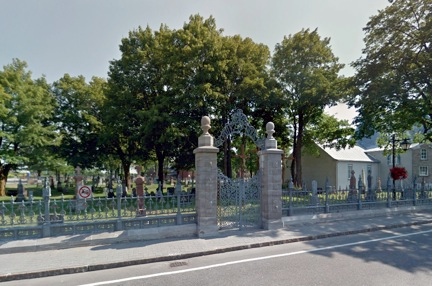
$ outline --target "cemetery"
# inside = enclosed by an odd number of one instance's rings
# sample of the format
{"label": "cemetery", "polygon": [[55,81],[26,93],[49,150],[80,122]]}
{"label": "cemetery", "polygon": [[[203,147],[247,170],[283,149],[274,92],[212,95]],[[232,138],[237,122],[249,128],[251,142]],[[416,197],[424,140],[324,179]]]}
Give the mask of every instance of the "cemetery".
{"label": "cemetery", "polygon": [[[115,185],[103,184],[94,185],[95,179],[88,178],[78,166],[75,173],[63,189],[49,177],[36,178],[37,187],[31,188],[22,182],[22,178],[18,178],[16,191],[3,199],[0,206],[0,240],[12,240],[41,237],[133,230],[171,226],[189,225],[196,236],[202,237],[214,235],[220,230],[228,228],[242,230],[249,228],[276,229],[282,227],[284,221],[299,216],[379,209],[388,209],[406,207],[417,208],[432,204],[432,189],[418,184],[404,186],[398,183],[398,189],[382,188],[381,184],[368,175],[368,185],[362,182],[360,174],[352,173],[349,186],[344,189],[337,189],[326,183],[325,188],[320,190],[316,179],[300,188],[290,184],[283,187],[282,178],[282,164],[283,152],[278,149],[277,142],[273,136],[274,124],[270,121],[266,126],[266,138],[260,138],[240,110],[217,139],[209,133],[210,120],[207,116],[201,119],[202,134],[198,139],[198,147],[194,151],[195,157],[196,177],[189,182],[188,178],[170,178],[168,184],[164,186],[143,175],[141,166],[135,166],[136,174],[133,180],[133,188],[128,191],[120,178],[116,177]],[[259,171],[252,176],[232,178],[225,176],[215,164],[220,145],[224,139],[235,134],[246,134],[259,148]]]}

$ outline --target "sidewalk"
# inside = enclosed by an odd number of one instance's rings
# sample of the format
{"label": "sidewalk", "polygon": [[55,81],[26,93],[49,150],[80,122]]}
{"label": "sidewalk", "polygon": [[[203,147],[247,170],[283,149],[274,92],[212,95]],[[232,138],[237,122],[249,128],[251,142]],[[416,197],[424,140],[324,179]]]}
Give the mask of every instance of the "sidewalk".
{"label": "sidewalk", "polygon": [[[315,216],[301,220],[290,218],[285,218],[285,225],[282,229],[272,230],[222,231],[216,237],[206,238],[199,238],[192,236],[177,238],[141,240],[129,240],[127,236],[110,233],[97,234],[88,236],[82,235],[66,237],[67,236],[7,242],[0,242],[0,259],[3,263],[0,272],[0,282],[91,271],[163,261],[170,261],[243,249],[261,247],[293,242],[311,240],[334,236],[345,235],[378,230],[395,228],[412,225],[432,223],[432,210],[430,205],[428,208],[406,211],[379,212],[373,216],[362,216],[362,211],[337,214],[328,214],[321,217]],[[193,224],[184,227],[195,227]]]}

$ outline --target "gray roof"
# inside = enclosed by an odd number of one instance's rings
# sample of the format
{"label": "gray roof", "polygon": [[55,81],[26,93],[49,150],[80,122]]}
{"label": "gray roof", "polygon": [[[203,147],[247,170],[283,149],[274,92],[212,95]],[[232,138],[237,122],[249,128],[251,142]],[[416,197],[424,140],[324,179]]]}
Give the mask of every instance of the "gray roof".
{"label": "gray roof", "polygon": [[358,146],[355,146],[351,148],[347,149],[343,149],[337,150],[333,148],[324,147],[318,146],[323,150],[331,157],[336,160],[341,161],[347,161],[368,162],[376,162],[378,161],[366,154],[364,149]]}
{"label": "gray roof", "polygon": [[[368,153],[373,152],[378,152],[382,151],[382,152],[386,149],[378,147],[372,147],[374,148],[367,149],[364,151]],[[412,143],[410,147],[410,149],[414,149],[418,148],[421,144],[419,143]],[[431,147],[431,144],[430,145]]]}

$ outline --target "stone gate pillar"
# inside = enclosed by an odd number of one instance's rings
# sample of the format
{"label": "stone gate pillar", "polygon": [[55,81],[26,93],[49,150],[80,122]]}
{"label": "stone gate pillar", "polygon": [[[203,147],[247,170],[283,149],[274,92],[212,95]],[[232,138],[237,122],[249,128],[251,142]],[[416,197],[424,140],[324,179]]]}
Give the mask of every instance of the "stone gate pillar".
{"label": "stone gate pillar", "polygon": [[283,151],[278,149],[277,148],[277,140],[273,137],[274,129],[274,124],[271,122],[267,122],[266,129],[267,137],[265,140],[265,149],[260,151],[259,154],[262,189],[261,196],[261,210],[262,228],[267,230],[280,228],[283,226],[282,221],[282,157]]}
{"label": "stone gate pillar", "polygon": [[196,187],[195,191],[196,199],[197,221],[197,233],[198,237],[214,236],[218,233],[217,218],[217,175],[218,171],[217,162],[217,154],[220,150],[213,146],[213,138],[208,131],[210,128],[210,117],[204,116],[201,120],[201,126],[203,133],[198,139],[198,147],[194,151],[195,156],[196,178]]}

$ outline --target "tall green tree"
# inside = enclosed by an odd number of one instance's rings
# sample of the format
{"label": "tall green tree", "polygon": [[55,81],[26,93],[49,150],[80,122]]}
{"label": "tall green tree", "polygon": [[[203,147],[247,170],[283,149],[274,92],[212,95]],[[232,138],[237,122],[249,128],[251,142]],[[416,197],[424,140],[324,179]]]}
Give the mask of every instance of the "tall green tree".
{"label": "tall green tree", "polygon": [[351,64],[357,70],[352,83],[356,88],[352,93],[349,104],[355,106],[359,113],[355,120],[358,138],[368,137],[377,132],[388,134],[399,133],[418,127],[424,136],[424,140],[432,141],[432,0],[396,0],[389,6],[371,18],[364,29],[365,34],[363,56]]}
{"label": "tall green tree", "polygon": [[302,171],[301,160],[302,148],[305,142],[304,136],[308,125],[317,121],[323,114],[325,107],[335,105],[343,95],[337,87],[342,85],[343,78],[339,78],[338,74],[344,65],[339,63],[338,58],[334,56],[330,44],[330,38],[321,38],[316,29],[312,31],[308,29],[302,29],[301,31],[293,35],[286,36],[281,43],[276,45],[274,54],[272,60],[272,74],[279,84],[285,100],[285,105],[282,109],[290,120],[293,132],[293,157],[291,168],[291,173],[294,185],[302,186]]}
{"label": "tall green tree", "polygon": [[61,158],[65,159],[67,163],[73,167],[79,166],[84,169],[88,168],[101,167],[103,155],[107,152],[104,146],[100,143],[99,138],[103,125],[102,120],[103,106],[105,98],[106,80],[94,76],[88,84],[83,76],[72,77],[66,73],[62,78],[53,83],[52,90],[56,100],[56,113],[54,117],[54,122],[61,137],[61,144],[52,151]]}
{"label": "tall green tree", "polygon": [[[109,148],[110,154],[119,158],[124,173],[126,184],[130,183],[130,165],[136,162],[145,161],[152,153],[156,155],[162,171],[165,155],[162,148],[167,148],[167,143],[163,146],[155,145],[167,131],[168,120],[167,116],[161,108],[166,109],[167,105],[160,107],[156,105],[156,98],[167,92],[167,84],[165,80],[164,71],[167,67],[167,57],[163,55],[163,47],[160,41],[166,41],[170,31],[164,24],[158,32],[154,32],[150,27],[140,28],[130,31],[128,37],[122,39],[120,46],[121,58],[111,61],[108,81],[109,87],[106,92],[105,112],[103,116],[104,122],[104,131],[101,138]],[[159,175],[160,181],[164,181],[160,170]]]}
{"label": "tall green tree", "polygon": [[[175,51],[175,61],[179,65],[175,70],[182,71],[176,76],[175,87],[183,92],[178,94],[178,107],[182,107],[180,113],[196,115],[192,120],[195,126],[199,126],[199,121],[202,115],[209,115],[213,117],[211,132],[216,135],[227,122],[236,109],[240,109],[255,122],[263,123],[258,109],[270,109],[265,99],[267,94],[268,68],[270,53],[267,46],[253,42],[250,38],[243,38],[239,35],[229,36],[222,36],[222,29],[217,29],[215,19],[211,17],[205,19],[198,15],[192,15],[182,29],[176,31],[173,43]],[[228,176],[232,175],[231,157],[231,142],[227,139],[221,149],[222,161],[224,165],[224,171]],[[180,116],[178,120],[186,117]]]}
{"label": "tall green tree", "polygon": [[13,59],[11,64],[4,66],[3,71],[0,71],[0,195],[4,197],[7,177],[10,170],[15,169],[20,166],[25,166],[36,155],[34,152],[44,146],[48,146],[58,144],[57,135],[55,132],[55,127],[50,123],[54,112],[55,102],[45,78],[43,77],[34,80],[30,71],[27,70],[27,63],[18,59]]}

